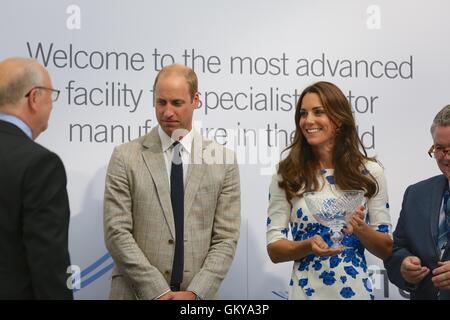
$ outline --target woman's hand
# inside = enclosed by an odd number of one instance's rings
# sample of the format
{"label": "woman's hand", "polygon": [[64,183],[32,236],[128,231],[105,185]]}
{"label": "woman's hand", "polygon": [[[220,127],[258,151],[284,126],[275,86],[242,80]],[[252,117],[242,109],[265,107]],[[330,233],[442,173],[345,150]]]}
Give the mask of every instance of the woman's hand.
{"label": "woman's hand", "polygon": [[323,240],[321,236],[317,235],[315,235],[308,240],[310,240],[311,250],[315,255],[320,256],[331,256],[336,255],[342,252],[344,250],[341,248],[333,249],[329,247],[327,243]]}
{"label": "woman's hand", "polygon": [[362,231],[363,231],[366,224],[364,221],[364,206],[361,206],[358,208],[352,213],[347,217],[347,224],[345,229],[346,233],[350,235],[350,234],[354,233],[357,234]]}

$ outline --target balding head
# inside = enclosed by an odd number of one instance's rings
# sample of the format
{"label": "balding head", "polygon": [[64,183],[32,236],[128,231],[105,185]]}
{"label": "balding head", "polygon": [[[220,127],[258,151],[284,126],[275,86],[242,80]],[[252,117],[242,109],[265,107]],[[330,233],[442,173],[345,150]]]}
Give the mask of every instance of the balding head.
{"label": "balding head", "polygon": [[48,74],[44,67],[35,60],[34,59],[18,58],[9,58],[0,62],[0,110],[6,106],[13,106],[17,105],[27,92],[32,88],[36,86],[43,85],[44,80],[48,78]]}
{"label": "balding head", "polygon": [[47,129],[48,121],[52,107],[52,103],[51,90],[52,86],[49,74],[44,67],[35,60],[22,58],[9,58],[0,62],[0,112],[9,114],[18,118],[28,125],[32,132],[33,140],[42,132]]}
{"label": "balding head", "polygon": [[194,71],[190,68],[184,65],[178,64],[173,64],[164,67],[160,71],[154,81],[153,89],[155,92],[156,85],[158,81],[161,77],[176,75],[177,76],[182,76],[186,79],[189,89],[189,93],[192,100],[193,100],[198,90],[198,80],[196,75]]}

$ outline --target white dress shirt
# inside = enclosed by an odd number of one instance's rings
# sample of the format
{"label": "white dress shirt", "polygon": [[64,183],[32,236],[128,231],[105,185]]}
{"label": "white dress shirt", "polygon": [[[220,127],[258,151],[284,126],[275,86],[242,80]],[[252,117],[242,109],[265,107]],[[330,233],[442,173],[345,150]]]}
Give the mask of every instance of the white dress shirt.
{"label": "white dress shirt", "polygon": [[[173,148],[172,146],[175,141],[164,132],[159,125],[158,131],[161,141],[162,146],[162,150],[164,155],[166,166],[166,170],[168,175],[168,179],[170,182],[170,177],[172,164],[173,152]],[[180,152],[183,165],[183,183],[186,187],[186,178],[189,164],[190,160],[192,143],[193,137],[192,130],[179,141],[181,145]]]}

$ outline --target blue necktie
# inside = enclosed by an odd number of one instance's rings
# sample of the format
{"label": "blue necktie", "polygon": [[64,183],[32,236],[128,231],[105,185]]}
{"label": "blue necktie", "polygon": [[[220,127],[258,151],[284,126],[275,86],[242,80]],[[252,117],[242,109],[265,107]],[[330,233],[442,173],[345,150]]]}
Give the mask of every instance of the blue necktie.
{"label": "blue necktie", "polygon": [[445,216],[444,220],[443,221],[439,226],[439,233],[438,244],[439,250],[444,250],[448,243],[450,238],[450,195],[449,190],[445,190],[443,197],[443,209]]}
{"label": "blue necktie", "polygon": [[180,285],[183,279],[184,259],[184,194],[183,171],[183,167],[180,150],[182,146],[178,141],[173,144],[173,154],[170,179],[171,187],[171,200],[174,218],[175,228],[175,249],[171,280],[170,286],[172,291],[180,291]]}

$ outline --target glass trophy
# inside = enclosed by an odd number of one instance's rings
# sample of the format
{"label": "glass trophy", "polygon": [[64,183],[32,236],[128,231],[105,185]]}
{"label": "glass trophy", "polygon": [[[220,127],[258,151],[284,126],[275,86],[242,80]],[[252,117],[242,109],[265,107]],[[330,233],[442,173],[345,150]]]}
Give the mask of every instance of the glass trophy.
{"label": "glass trophy", "polygon": [[349,249],[341,243],[341,242],[344,237],[342,230],[346,224],[346,216],[354,212],[359,207],[364,205],[364,196],[365,192],[361,190],[348,190],[344,191],[339,191],[337,196],[336,194],[324,192],[308,192],[303,195],[305,199],[307,207],[311,213],[319,223],[330,228],[330,238],[333,243],[331,248],[336,249],[340,248]]}

